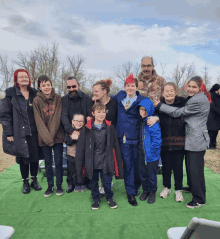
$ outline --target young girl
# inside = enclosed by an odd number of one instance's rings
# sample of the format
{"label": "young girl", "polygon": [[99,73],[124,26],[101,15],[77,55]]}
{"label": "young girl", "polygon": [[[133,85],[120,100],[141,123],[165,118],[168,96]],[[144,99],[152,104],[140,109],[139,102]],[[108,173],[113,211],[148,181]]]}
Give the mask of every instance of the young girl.
{"label": "young girl", "polygon": [[[113,193],[111,187],[111,180],[116,172],[116,177],[123,178],[123,172],[121,155],[117,137],[116,131],[114,127],[109,121],[105,120],[106,114],[106,108],[104,104],[100,103],[95,103],[92,108],[92,114],[94,118],[88,121],[87,125],[82,129],[77,145],[76,156],[77,176],[79,183],[83,181],[82,173],[82,169],[85,164],[87,176],[91,181],[91,194],[93,199],[92,210],[98,210],[100,201],[98,183],[100,173],[103,184],[105,190],[106,198],[111,208],[117,208],[117,204],[113,200]],[[113,148],[115,149],[116,159],[114,159],[113,152]]]}
{"label": "young girl", "polygon": [[197,76],[189,80],[186,87],[187,92],[189,96],[187,102],[185,106],[180,108],[169,106],[165,104],[156,102],[155,104],[159,108],[160,112],[164,112],[173,117],[183,117],[186,124],[185,129],[186,137],[185,142],[185,146],[188,169],[187,170],[187,177],[189,182],[189,186],[191,190],[193,196],[192,201],[187,204],[186,207],[191,208],[197,208],[205,205],[206,193],[204,174],[204,156],[207,149],[209,145],[209,137],[207,129],[207,119],[209,114],[211,98],[209,93],[208,93],[201,77]]}
{"label": "young girl", "polygon": [[58,196],[63,194],[62,184],[63,180],[63,150],[64,134],[63,130],[61,126],[61,113],[62,107],[61,96],[55,93],[54,89],[52,87],[52,82],[47,76],[43,75],[38,78],[38,86],[39,90],[36,97],[34,98],[33,105],[34,114],[38,133],[39,144],[42,148],[45,160],[45,165],[47,176],[48,188],[44,195],[46,198],[52,195],[54,187],[53,170],[52,165],[53,161],[52,148],[54,152],[54,157],[56,173],[56,193]]}
{"label": "young girl", "polygon": [[[65,140],[66,145],[67,143],[67,166],[70,173],[73,181],[73,185],[68,185],[67,192],[69,193],[73,191],[73,188],[75,192],[86,191],[86,186],[82,184],[79,184],[77,180],[77,174],[75,161],[77,142],[80,135],[80,131],[84,125],[85,123],[84,115],[82,114],[74,114],[73,117],[72,122],[72,126],[74,130],[72,134],[70,135],[66,135]],[[75,190],[74,188],[75,185]]]}

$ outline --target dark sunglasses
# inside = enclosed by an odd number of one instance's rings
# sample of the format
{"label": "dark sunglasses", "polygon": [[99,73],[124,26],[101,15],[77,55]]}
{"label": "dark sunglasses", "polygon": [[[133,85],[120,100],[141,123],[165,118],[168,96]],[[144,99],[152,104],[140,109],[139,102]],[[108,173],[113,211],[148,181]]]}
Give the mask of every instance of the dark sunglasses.
{"label": "dark sunglasses", "polygon": [[71,85],[73,86],[67,86],[67,89],[76,88],[78,86],[75,85]]}

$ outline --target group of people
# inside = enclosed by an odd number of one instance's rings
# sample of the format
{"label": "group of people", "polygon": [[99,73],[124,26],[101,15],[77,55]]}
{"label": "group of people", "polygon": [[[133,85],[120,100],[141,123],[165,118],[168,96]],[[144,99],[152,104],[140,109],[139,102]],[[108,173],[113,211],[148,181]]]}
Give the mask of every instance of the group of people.
{"label": "group of people", "polygon": [[[148,203],[154,203],[157,189],[157,170],[160,157],[162,161],[163,190],[160,194],[160,198],[166,198],[171,192],[171,172],[174,171],[175,191],[176,202],[184,201],[182,191],[193,193],[192,201],[187,204],[187,208],[197,208],[205,205],[206,195],[204,172],[204,157],[206,149],[210,147],[209,134],[207,128],[207,119],[212,120],[210,116],[212,108],[218,114],[220,113],[215,104],[218,100],[220,86],[213,89],[216,99],[207,91],[202,79],[197,76],[188,81],[185,88],[188,94],[188,98],[178,97],[178,89],[174,83],[167,82],[161,77],[155,71],[152,57],[143,57],[141,67],[142,71],[136,79],[131,73],[124,82],[124,89],[114,96],[110,95],[111,79],[97,81],[93,86],[93,98],[82,92],[79,83],[75,77],[69,77],[66,82],[68,94],[62,97],[56,93],[52,85],[52,81],[45,75],[38,77],[38,90],[31,87],[31,79],[27,70],[19,69],[14,72],[14,86],[6,89],[6,95],[0,105],[0,122],[3,127],[3,149],[5,153],[16,156],[16,161],[20,166],[21,175],[23,180],[23,194],[30,193],[30,188],[37,190],[42,189],[37,180],[37,175],[40,159],[44,158],[47,177],[48,187],[44,194],[45,198],[51,196],[54,190],[53,165],[53,149],[56,178],[56,195],[63,195],[63,170],[62,165],[63,143],[67,144],[67,193],[84,191],[90,189],[93,200],[92,209],[98,209],[100,201],[100,191],[104,193],[111,208],[116,208],[117,204],[113,199],[112,182],[113,176],[124,180],[128,201],[133,206],[137,206],[136,196],[140,195],[140,185],[144,189],[139,199],[144,202],[148,197]],[[184,155],[186,167],[188,187],[183,187],[183,165]],[[99,187],[99,174],[101,179],[101,191]],[[31,176],[31,183],[29,186],[29,169]],[[211,146],[216,147],[216,143]]]}

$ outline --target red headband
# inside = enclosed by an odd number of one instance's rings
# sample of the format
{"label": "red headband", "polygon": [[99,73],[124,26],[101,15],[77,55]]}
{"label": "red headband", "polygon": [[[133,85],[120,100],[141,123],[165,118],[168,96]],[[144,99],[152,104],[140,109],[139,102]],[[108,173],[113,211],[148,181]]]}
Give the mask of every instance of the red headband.
{"label": "red headband", "polygon": [[126,84],[133,83],[135,83],[133,74],[131,74],[131,76],[130,74],[126,80]]}

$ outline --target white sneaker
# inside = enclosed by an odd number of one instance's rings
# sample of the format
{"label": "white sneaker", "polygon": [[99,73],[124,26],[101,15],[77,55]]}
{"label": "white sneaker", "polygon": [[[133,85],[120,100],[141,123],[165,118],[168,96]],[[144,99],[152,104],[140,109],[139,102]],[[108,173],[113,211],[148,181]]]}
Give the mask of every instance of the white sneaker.
{"label": "white sneaker", "polygon": [[104,187],[99,187],[99,193],[101,194],[105,194]]}
{"label": "white sneaker", "polygon": [[164,187],[164,188],[160,194],[160,197],[163,198],[167,198],[168,194],[172,193],[171,192],[171,190],[166,187]]}
{"label": "white sneaker", "polygon": [[176,201],[179,202],[183,202],[184,200],[183,196],[182,195],[182,190],[176,190],[175,193],[176,197]]}

